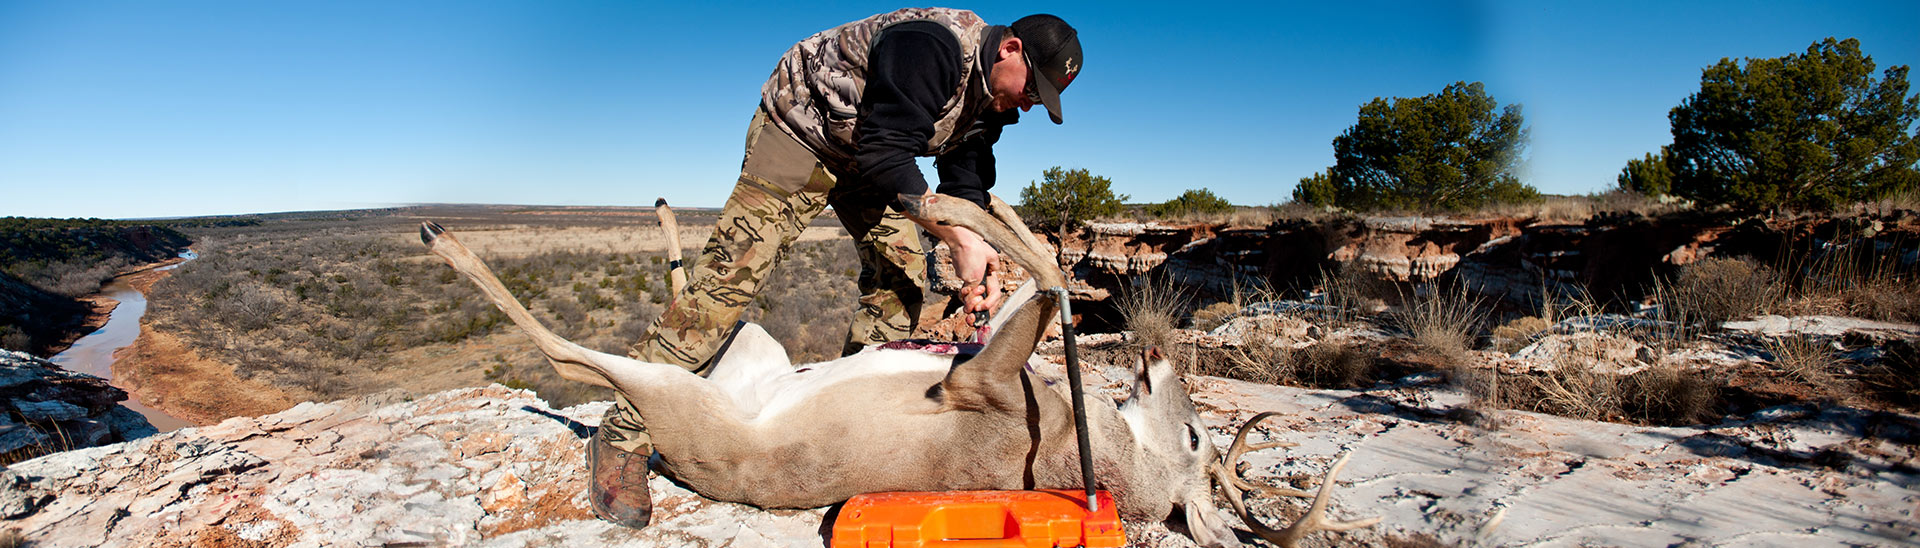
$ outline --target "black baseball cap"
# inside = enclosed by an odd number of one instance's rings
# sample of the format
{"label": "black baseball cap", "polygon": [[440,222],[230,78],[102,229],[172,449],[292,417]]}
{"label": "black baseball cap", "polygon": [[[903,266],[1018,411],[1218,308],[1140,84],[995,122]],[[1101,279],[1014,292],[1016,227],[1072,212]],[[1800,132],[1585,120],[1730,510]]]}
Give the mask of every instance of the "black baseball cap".
{"label": "black baseball cap", "polygon": [[1036,14],[1024,17],[1013,23],[1010,27],[1023,44],[1023,54],[1031,72],[1029,76],[1030,82],[1048,111],[1051,119],[1056,125],[1062,123],[1059,95],[1077,76],[1083,65],[1083,54],[1076,30],[1058,17],[1046,14]]}

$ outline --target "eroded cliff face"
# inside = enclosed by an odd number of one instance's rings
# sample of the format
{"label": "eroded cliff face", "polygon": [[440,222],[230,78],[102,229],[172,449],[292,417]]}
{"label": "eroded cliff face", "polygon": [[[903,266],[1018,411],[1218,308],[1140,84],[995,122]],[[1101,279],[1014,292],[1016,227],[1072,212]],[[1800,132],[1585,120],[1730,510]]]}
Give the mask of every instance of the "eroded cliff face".
{"label": "eroded cliff face", "polygon": [[126,392],[109,384],[105,379],[66,370],[48,361],[23,352],[0,350],[0,465],[27,457],[69,449],[82,448],[137,439],[155,434],[157,430],[142,416],[118,403],[129,398]]}
{"label": "eroded cliff face", "polygon": [[[1876,217],[1753,219],[1697,214],[1660,217],[1604,217],[1573,225],[1511,218],[1461,220],[1411,217],[1280,221],[1263,228],[1229,228],[1202,224],[1138,223],[1095,223],[1067,237],[1061,256],[1083,287],[1075,287],[1076,299],[1096,303],[1112,298],[1142,274],[1164,275],[1217,296],[1231,295],[1237,283],[1263,282],[1276,289],[1311,289],[1322,273],[1356,268],[1384,281],[1422,283],[1453,277],[1482,293],[1518,304],[1532,303],[1545,287],[1582,288],[1603,302],[1639,299],[1655,277],[1709,256],[1750,256],[1768,264],[1779,264],[1784,256],[1840,246],[1873,246],[1876,254],[1893,257],[1911,269],[1917,261],[1915,247],[1920,244],[1920,217],[1905,211]],[[1056,234],[1042,234],[1047,243],[1058,246]]]}

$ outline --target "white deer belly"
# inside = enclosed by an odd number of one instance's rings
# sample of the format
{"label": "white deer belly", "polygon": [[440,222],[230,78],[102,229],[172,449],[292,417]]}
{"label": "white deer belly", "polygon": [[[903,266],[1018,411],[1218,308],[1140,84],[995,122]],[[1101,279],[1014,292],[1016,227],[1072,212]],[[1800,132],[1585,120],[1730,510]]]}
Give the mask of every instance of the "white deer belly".
{"label": "white deer belly", "polygon": [[783,374],[762,377],[751,383],[725,387],[751,425],[767,422],[817,396],[828,388],[844,382],[856,382],[862,379],[908,373],[946,373],[952,364],[952,356],[932,354],[915,350],[879,350],[865,352],[831,361],[807,365]]}

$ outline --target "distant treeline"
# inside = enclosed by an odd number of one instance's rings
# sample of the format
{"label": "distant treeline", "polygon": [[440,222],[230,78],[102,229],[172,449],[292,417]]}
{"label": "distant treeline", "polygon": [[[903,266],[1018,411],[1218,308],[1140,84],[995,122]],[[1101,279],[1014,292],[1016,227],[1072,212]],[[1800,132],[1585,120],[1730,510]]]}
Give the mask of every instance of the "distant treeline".
{"label": "distant treeline", "polygon": [[19,276],[22,265],[39,262],[99,261],[119,257],[137,260],[152,261],[173,257],[191,242],[185,235],[169,227],[150,222],[94,219],[55,219],[6,217],[0,219],[0,263],[8,271]]}
{"label": "distant treeline", "polygon": [[152,222],[91,219],[59,219],[0,217],[0,348],[44,354],[75,330],[80,328],[88,308],[76,299],[94,292],[116,273],[132,265],[174,258],[192,242],[176,229]]}

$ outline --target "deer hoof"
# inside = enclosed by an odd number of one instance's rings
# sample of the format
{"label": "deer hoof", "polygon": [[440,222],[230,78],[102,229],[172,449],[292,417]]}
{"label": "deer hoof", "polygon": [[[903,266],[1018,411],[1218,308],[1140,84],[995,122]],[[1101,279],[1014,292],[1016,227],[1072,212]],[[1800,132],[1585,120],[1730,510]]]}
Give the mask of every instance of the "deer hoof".
{"label": "deer hoof", "polygon": [[439,235],[445,232],[445,229],[430,221],[422,222],[420,232],[420,236],[423,243],[431,247]]}

